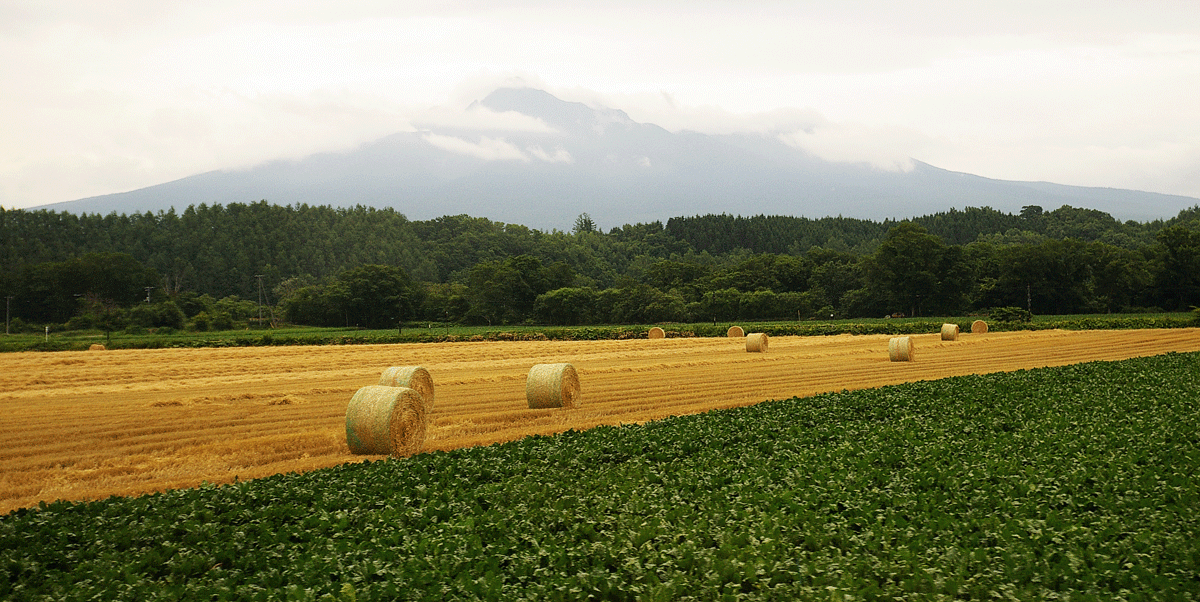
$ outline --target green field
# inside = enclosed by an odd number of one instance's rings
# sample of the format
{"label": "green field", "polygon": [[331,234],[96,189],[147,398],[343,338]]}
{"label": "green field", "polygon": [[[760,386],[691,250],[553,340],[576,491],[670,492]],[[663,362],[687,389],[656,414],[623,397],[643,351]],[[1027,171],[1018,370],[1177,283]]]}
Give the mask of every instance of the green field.
{"label": "green field", "polygon": [[[526,340],[549,339],[591,340],[645,337],[651,325],[604,326],[558,326],[536,325],[508,326],[465,326],[431,323],[413,323],[400,330],[369,330],[350,328],[287,327],[270,329],[133,334],[78,331],[14,334],[0,337],[0,352],[40,350],[46,351],[85,350],[92,344],[103,344],[112,349],[181,347],[185,348],[290,345],[366,344],[484,340]],[[748,332],[765,332],[773,336],[797,335],[808,336],[843,334],[917,334],[938,332],[943,323],[958,323],[965,333],[976,318],[966,317],[927,318],[863,319],[815,321],[738,322]],[[989,322],[990,331],[1050,329],[1058,328],[1074,330],[1196,327],[1200,322],[1195,313],[1165,313],[1161,314],[1110,314],[1055,316],[1035,316],[1032,322]],[[669,336],[724,336],[732,323],[682,323],[660,324]]]}
{"label": "green field", "polygon": [[1200,352],[950,379],[786,400],[647,423],[527,438],[513,443],[356,464],[227,485],[89,503],[59,502],[0,516],[0,598],[8,600],[278,600],[941,600],[1195,600],[1200,592]]}

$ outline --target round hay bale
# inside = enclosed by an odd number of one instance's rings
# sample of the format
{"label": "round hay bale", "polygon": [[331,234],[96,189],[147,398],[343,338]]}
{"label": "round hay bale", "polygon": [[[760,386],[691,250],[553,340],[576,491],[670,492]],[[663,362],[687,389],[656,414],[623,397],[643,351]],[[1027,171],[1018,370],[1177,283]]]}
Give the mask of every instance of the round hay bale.
{"label": "round hay bale", "polygon": [[654,327],[649,330],[648,335],[648,339],[661,339],[665,338],[665,332],[662,328],[658,327]]}
{"label": "round hay bale", "polygon": [[549,408],[573,408],[578,406],[580,395],[580,385],[577,373],[570,363],[558,363],[556,364],[539,364],[531,367],[527,377],[526,391],[528,407],[532,409]]}
{"label": "round hay bale", "polygon": [[889,340],[889,357],[892,362],[905,361],[913,361],[914,357],[914,346],[911,337],[894,337]]}
{"label": "round hay bale", "polygon": [[753,333],[746,336],[746,352],[759,352],[766,353],[768,350],[768,335],[764,333]]}
{"label": "round hay bale", "polygon": [[433,381],[427,369],[420,366],[400,366],[387,368],[382,374],[378,383],[380,386],[403,387],[413,389],[422,395],[425,405],[425,413],[433,412],[435,394]]}
{"label": "round hay bale", "polygon": [[346,412],[346,437],[351,453],[399,456],[407,456],[418,452],[422,449],[427,430],[427,419],[424,400],[420,393],[410,388],[373,385],[360,388],[351,399]]}
{"label": "round hay bale", "polygon": [[981,320],[977,320],[972,323],[971,330],[972,334],[984,334],[988,332],[988,327],[987,323]]}
{"label": "round hay bale", "polygon": [[957,341],[960,330],[959,325],[947,323],[942,325],[941,332],[941,340],[946,341]]}
{"label": "round hay bale", "polygon": [[89,351],[105,351],[106,349],[105,345],[101,344],[93,344],[89,346]]}
{"label": "round hay bale", "polygon": [[727,332],[727,337],[732,338],[739,338],[745,336],[744,330],[739,326],[734,325],[730,327]]}

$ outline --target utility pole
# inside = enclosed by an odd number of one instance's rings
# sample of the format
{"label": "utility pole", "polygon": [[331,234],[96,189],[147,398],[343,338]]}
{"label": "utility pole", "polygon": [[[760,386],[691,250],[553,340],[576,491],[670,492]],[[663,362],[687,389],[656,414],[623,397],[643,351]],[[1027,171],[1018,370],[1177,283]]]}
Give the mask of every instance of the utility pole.
{"label": "utility pole", "polygon": [[12,296],[6,296],[6,336],[10,334],[10,318],[11,302]]}
{"label": "utility pole", "polygon": [[1027,311],[1031,312],[1031,285],[1027,283]]}
{"label": "utility pole", "polygon": [[263,295],[262,274],[255,275],[258,282],[258,317],[260,329],[262,326],[262,311]]}

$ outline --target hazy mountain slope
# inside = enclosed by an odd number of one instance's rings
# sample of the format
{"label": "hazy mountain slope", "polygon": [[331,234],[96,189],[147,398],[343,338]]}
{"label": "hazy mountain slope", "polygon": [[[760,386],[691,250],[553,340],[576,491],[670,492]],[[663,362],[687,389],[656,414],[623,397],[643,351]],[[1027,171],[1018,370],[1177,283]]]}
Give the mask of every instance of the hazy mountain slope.
{"label": "hazy mountain slope", "polygon": [[[427,131],[391,135],[347,153],[317,154],[298,161],[272,161],[247,170],[211,172],[128,192],[44,206],[78,213],[143,212],[206,203],[250,202],[264,199],[279,204],[392,206],[414,220],[452,214],[466,214],[543,229],[569,229],[578,213],[589,212],[601,228],[707,213],[797,215],[811,217],[838,215],[875,219],[910,217],[970,206],[989,206],[1005,212],[1017,212],[1026,204],[1052,209],[1067,204],[1106,211],[1119,219],[1144,221],[1170,217],[1199,203],[1200,199],[1135,191],[995,180],[941,169],[919,162],[908,172],[887,172],[864,165],[823,161],[761,134],[713,136],[690,132],[673,133],[652,124],[637,123],[621,111],[562,101],[541,90],[509,88],[497,90],[479,102],[494,112],[513,111],[542,120],[553,132],[490,131],[432,127]],[[445,149],[448,141],[461,147],[484,143],[500,144],[515,158],[489,160]]]}

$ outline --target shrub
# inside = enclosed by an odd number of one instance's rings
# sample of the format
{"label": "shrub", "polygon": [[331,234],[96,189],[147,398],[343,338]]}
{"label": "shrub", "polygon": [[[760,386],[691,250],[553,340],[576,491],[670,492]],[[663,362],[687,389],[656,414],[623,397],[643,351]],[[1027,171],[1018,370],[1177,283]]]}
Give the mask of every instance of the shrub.
{"label": "shrub", "polygon": [[129,313],[129,319],[135,324],[146,327],[170,327],[177,330],[184,328],[187,319],[184,313],[172,300],[160,303],[150,304],[140,304],[131,309]]}
{"label": "shrub", "polygon": [[70,331],[89,330],[95,327],[94,321],[91,316],[85,315],[78,315],[68,320],[64,325],[64,329]]}
{"label": "shrub", "polygon": [[19,318],[12,318],[9,323],[8,327],[10,333],[21,333],[30,331],[29,326],[24,321]]}
{"label": "shrub", "polygon": [[211,329],[213,320],[207,311],[201,311],[193,317],[191,324],[191,328],[196,331],[207,331]]}
{"label": "shrub", "polygon": [[993,320],[1008,322],[1023,322],[1027,323],[1032,322],[1033,317],[1032,313],[1024,309],[1009,306],[1011,307],[1006,307],[994,308],[988,313]]}
{"label": "shrub", "polygon": [[211,327],[215,330],[232,330],[234,327],[234,322],[231,316],[228,312],[218,311],[212,315]]}
{"label": "shrub", "polygon": [[1125,314],[1159,314],[1166,313],[1162,308],[1153,306],[1149,307],[1135,306],[1123,306],[1118,313]]}
{"label": "shrub", "polygon": [[202,295],[193,291],[184,291],[176,297],[175,302],[187,316],[195,316],[201,313],[206,313],[211,315],[215,307],[216,301],[211,295],[205,294]]}

